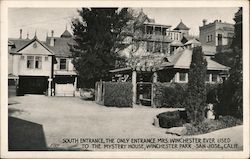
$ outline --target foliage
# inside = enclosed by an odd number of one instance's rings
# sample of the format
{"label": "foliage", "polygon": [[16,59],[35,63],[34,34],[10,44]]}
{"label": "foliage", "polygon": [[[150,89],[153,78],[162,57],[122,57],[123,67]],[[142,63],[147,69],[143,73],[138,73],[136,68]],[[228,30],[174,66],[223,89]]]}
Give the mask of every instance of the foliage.
{"label": "foliage", "polygon": [[195,124],[190,124],[190,123],[183,125],[186,127],[187,131],[186,135],[195,135],[207,133],[217,130],[222,129],[239,125],[242,125],[242,120],[240,120],[231,116],[223,116],[217,120],[213,120],[207,119],[199,123]]}
{"label": "foliage", "polygon": [[192,123],[196,123],[202,121],[204,118],[204,112],[206,104],[206,90],[205,85],[206,73],[206,69],[207,63],[204,57],[201,47],[195,47],[193,50],[192,59],[189,72],[189,78],[187,92],[186,97],[184,103],[185,108],[186,106],[187,113],[189,118]]}
{"label": "foliage", "polygon": [[229,74],[230,74],[229,78],[219,87],[221,88],[219,94],[220,105],[221,109],[222,109],[220,113],[224,115],[231,115],[240,118],[244,117],[243,116],[243,75],[242,62],[243,64],[242,57],[242,14],[239,13],[243,12],[241,7],[238,12],[235,14],[238,14],[234,19],[236,23],[235,24],[235,34],[232,45],[234,56],[233,64],[232,65]]}
{"label": "foliage", "polygon": [[243,89],[242,91],[243,84],[243,80],[242,61],[242,50],[235,50],[236,58],[235,56],[234,64],[230,71],[230,75],[228,79],[221,85],[220,86],[219,92],[218,92],[220,104],[220,114],[225,115],[230,115],[241,118],[243,117]]}
{"label": "foliage", "polygon": [[122,42],[127,36],[123,31],[127,24],[127,23],[132,17],[127,8],[123,8],[119,11],[118,8],[83,8],[78,11],[80,18],[72,20],[72,25],[75,44],[71,45],[71,51],[73,54],[73,63],[79,76],[80,87],[85,87],[94,88],[95,82],[101,79],[105,80],[109,78],[108,73],[109,70],[114,68],[117,60],[124,60],[117,52],[117,50],[122,49],[127,46]]}
{"label": "foliage", "polygon": [[159,123],[160,127],[165,128],[177,127],[181,126],[185,123],[186,123],[187,120],[186,111],[182,112],[184,111],[174,111],[172,112],[165,112],[158,115],[157,116],[158,120],[159,118]]}
{"label": "foliage", "polygon": [[182,103],[183,103],[185,95],[186,85],[184,85],[176,83],[155,83],[154,85],[155,91],[154,102],[156,107],[165,107],[169,108],[170,107],[179,108],[183,107]]}
{"label": "foliage", "polygon": [[105,82],[104,85],[104,104],[105,106],[118,107],[132,107],[132,83],[130,82]]}
{"label": "foliage", "polygon": [[232,50],[230,51],[224,52],[220,52],[215,54],[215,58],[212,60],[214,60],[219,63],[226,66],[231,67],[233,65],[234,61],[234,58],[235,54]]}

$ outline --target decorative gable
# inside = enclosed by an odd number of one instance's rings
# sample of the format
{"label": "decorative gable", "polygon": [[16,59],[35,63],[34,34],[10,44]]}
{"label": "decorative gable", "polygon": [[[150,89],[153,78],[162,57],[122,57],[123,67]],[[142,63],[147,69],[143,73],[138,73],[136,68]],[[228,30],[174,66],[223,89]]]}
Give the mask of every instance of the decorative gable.
{"label": "decorative gable", "polygon": [[40,55],[53,55],[53,52],[43,44],[40,41],[36,40],[32,40],[32,41],[22,48],[17,51],[20,53],[25,54]]}

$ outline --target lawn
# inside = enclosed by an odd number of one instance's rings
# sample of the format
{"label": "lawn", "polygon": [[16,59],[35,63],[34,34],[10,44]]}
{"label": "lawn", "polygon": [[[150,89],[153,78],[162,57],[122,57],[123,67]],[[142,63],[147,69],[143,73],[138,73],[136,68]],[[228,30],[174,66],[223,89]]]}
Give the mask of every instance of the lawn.
{"label": "lawn", "polygon": [[[166,129],[156,127],[152,125],[154,117],[158,114],[164,112],[177,110],[170,108],[160,108],[156,109],[142,106],[137,106],[133,108],[125,108],[107,107],[99,105],[92,101],[85,101],[79,98],[69,97],[51,97],[36,95],[28,95],[30,96],[16,97],[9,98],[9,114],[14,117],[40,124],[43,126],[47,146],[49,147],[54,144],[59,144],[60,149],[76,149],[80,147],[80,144],[74,143],[62,143],[65,138],[174,138],[178,138],[175,136],[170,134],[166,134]],[[242,146],[242,136],[239,135],[236,139],[235,142]],[[242,133],[242,125],[236,128],[238,133]],[[229,136],[233,134],[228,134]]]}

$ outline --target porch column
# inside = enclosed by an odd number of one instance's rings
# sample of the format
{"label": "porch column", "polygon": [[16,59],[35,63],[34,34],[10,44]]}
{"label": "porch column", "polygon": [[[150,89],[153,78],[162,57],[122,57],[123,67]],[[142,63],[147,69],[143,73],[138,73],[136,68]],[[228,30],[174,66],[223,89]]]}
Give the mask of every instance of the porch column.
{"label": "porch column", "polygon": [[48,85],[48,96],[51,96],[51,85],[52,79],[50,77],[48,80],[49,84]]}
{"label": "porch column", "polygon": [[77,85],[77,77],[75,77],[74,86],[74,97],[76,95]]}
{"label": "porch column", "polygon": [[132,75],[132,85],[133,89],[132,87],[133,97],[133,104],[136,104],[137,88],[137,83],[136,85],[137,81],[136,78],[137,80],[137,75],[136,70],[133,70]]}

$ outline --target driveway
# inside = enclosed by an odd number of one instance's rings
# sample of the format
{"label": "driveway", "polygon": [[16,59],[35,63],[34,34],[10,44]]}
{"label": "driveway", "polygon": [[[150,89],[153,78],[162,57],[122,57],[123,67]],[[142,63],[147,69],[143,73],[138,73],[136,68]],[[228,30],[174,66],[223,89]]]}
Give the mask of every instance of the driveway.
{"label": "driveway", "polygon": [[[90,138],[143,138],[176,138],[177,136],[165,133],[166,129],[156,127],[152,125],[154,117],[158,114],[164,112],[177,110],[170,108],[164,108],[154,109],[149,107],[139,106],[132,108],[123,108],[107,107],[99,105],[92,101],[85,101],[79,98],[69,97],[50,97],[38,95],[29,95],[27,96],[9,98],[9,111],[12,116],[43,125],[47,146],[51,148],[55,147],[68,150],[81,148],[82,145],[71,139]],[[73,142],[69,142],[70,140],[64,140],[69,139]],[[69,141],[65,143],[63,143],[64,141]]]}

